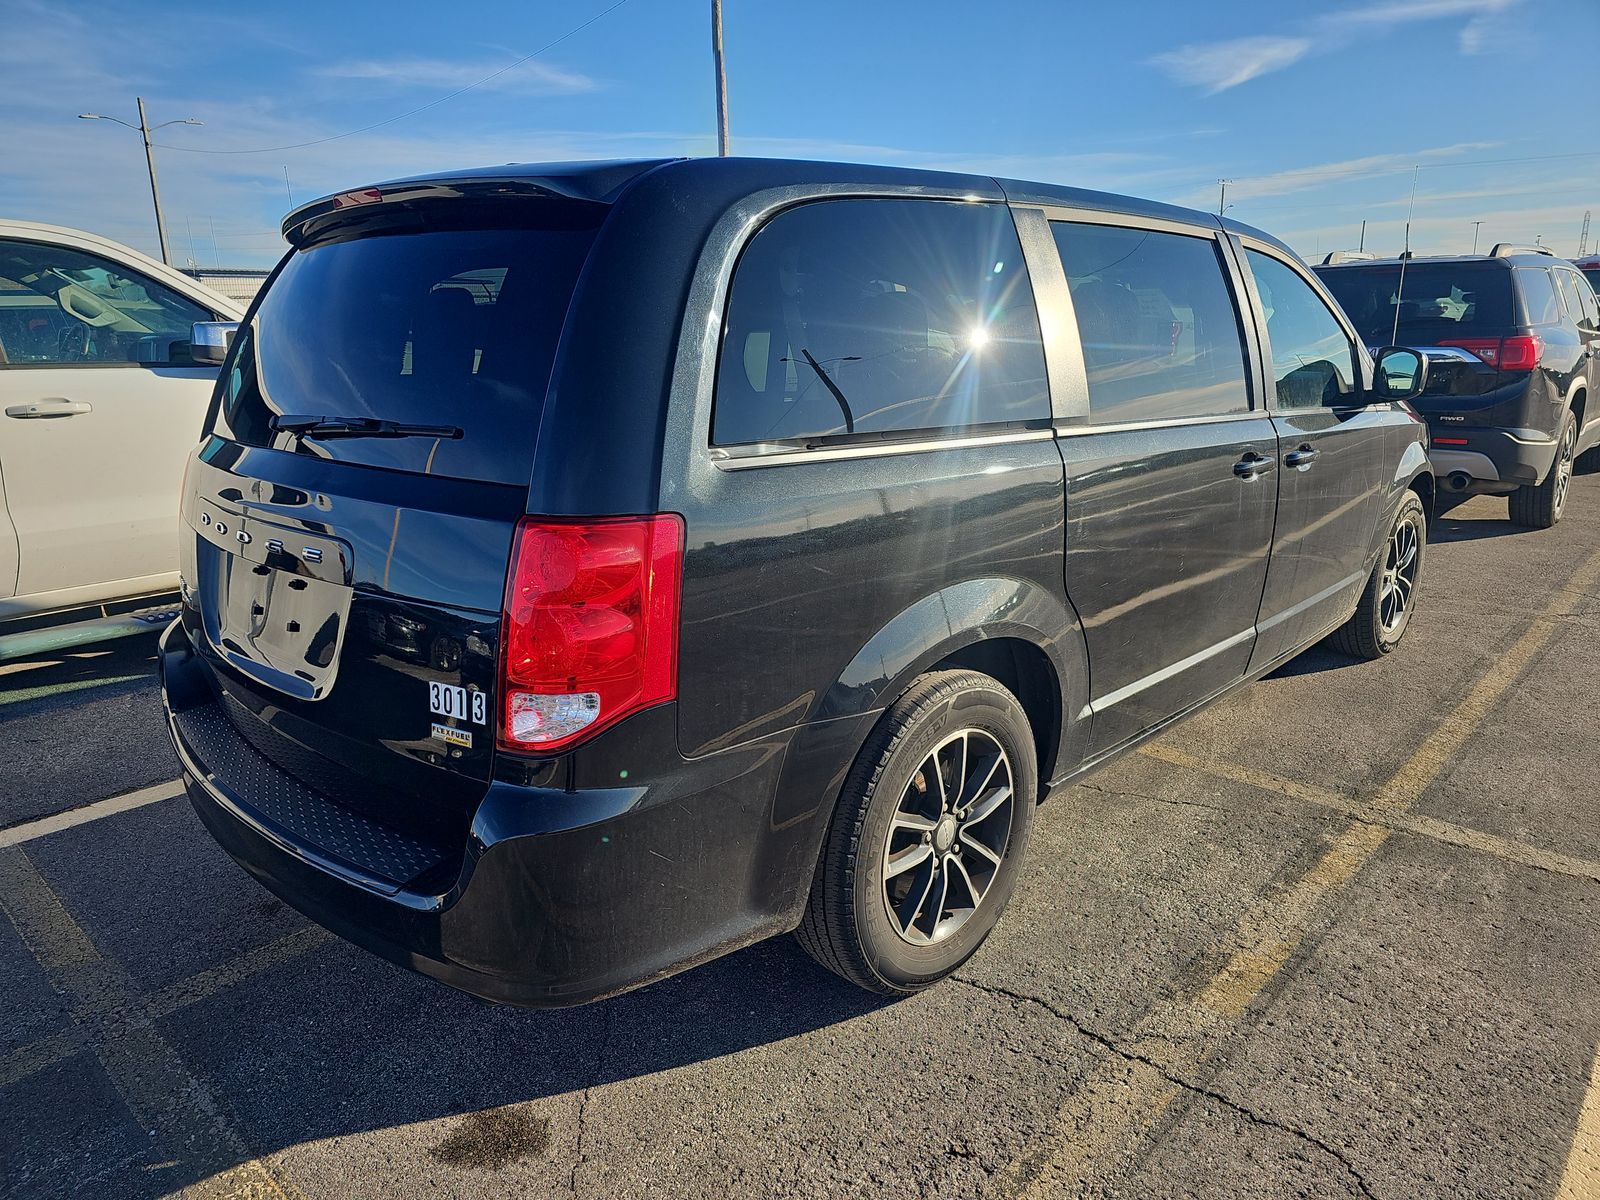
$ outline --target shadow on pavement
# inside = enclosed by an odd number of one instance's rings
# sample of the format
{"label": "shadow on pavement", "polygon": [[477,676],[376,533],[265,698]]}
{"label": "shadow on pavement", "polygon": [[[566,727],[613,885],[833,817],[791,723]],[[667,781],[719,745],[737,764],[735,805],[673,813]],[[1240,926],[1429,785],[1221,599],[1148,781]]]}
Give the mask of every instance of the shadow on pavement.
{"label": "shadow on pavement", "polygon": [[[424,1148],[430,1157],[450,1166],[498,1167],[515,1157],[548,1158],[553,1124],[571,1109],[536,1103],[559,1096],[587,1103],[586,1088],[648,1077],[794,1038],[882,1009],[893,1001],[863,993],[814,965],[789,938],[780,936],[636,992],[580,1008],[541,1010],[503,1008],[471,999],[337,942],[297,966],[222,992],[166,1023],[163,1032],[236,1122],[244,1141],[255,1154],[458,1116],[469,1120],[440,1133]],[[141,1183],[153,1195],[170,1194],[237,1164],[178,1159],[156,1166]],[[671,1092],[686,1083],[661,1077],[661,1103],[677,1106]]]}
{"label": "shadow on pavement", "polygon": [[106,642],[33,655],[0,663],[0,705],[15,697],[44,698],[57,691],[76,692],[91,686],[113,685],[133,679],[155,678],[157,633],[151,632]]}

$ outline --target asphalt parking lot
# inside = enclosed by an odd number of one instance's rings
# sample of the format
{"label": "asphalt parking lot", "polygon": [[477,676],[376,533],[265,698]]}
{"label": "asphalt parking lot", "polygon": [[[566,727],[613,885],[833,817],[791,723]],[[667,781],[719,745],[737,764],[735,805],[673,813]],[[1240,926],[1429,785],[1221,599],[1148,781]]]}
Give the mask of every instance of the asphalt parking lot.
{"label": "asphalt parking lot", "polygon": [[[22,1197],[195,1195],[262,1196],[839,1196],[1600,1197],[1600,719],[1600,477],[1584,477],[1557,529],[1533,534],[1508,525],[1503,501],[1473,500],[1436,522],[1419,612],[1399,653],[1369,665],[1318,648],[1045,805],[1023,884],[993,939],[955,980],[896,1004],[855,993],[781,938],[611,1002],[574,1010],[525,1012],[482,1005],[328,937],[258,887],[210,841],[175,788],[151,674],[152,637],[0,667],[0,1051],[0,1193]],[[39,820],[129,792],[139,804],[51,833]]]}

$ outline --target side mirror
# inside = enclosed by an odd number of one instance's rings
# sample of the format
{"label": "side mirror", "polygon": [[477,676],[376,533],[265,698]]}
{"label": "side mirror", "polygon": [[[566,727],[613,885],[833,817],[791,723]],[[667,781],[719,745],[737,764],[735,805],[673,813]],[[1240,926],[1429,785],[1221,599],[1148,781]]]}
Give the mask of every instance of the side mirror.
{"label": "side mirror", "polygon": [[1422,393],[1426,384],[1428,363],[1426,356],[1416,350],[1402,347],[1387,347],[1378,352],[1375,359],[1373,398],[1382,401],[1401,401],[1414,399]]}
{"label": "side mirror", "polygon": [[239,327],[238,322],[197,322],[192,325],[191,342],[192,361],[197,365],[221,365]]}

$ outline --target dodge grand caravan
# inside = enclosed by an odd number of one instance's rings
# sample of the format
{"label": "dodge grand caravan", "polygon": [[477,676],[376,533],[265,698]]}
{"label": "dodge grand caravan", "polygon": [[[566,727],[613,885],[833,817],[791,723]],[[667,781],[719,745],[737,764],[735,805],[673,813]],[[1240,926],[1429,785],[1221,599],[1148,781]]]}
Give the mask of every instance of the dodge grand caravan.
{"label": "dodge grand caravan", "polygon": [[285,219],[291,246],[235,338],[185,483],[182,614],[161,643],[165,702],[192,803],[218,842],[264,885],[323,924],[382,955],[485,998],[527,1005],[571,1004],[614,993],[784,930],[846,979],[886,994],[916,990],[951,972],[979,947],[1011,895],[1041,796],[1332,633],[1347,652],[1375,658],[1396,646],[1413,616],[1433,488],[1421,422],[1403,401],[1425,385],[1425,362],[1412,350],[1369,354],[1317,280],[1281,242],[1209,215],[1126,198],[1007,180],[830,164],[724,159],[505,167],[372,186],[304,206]]}

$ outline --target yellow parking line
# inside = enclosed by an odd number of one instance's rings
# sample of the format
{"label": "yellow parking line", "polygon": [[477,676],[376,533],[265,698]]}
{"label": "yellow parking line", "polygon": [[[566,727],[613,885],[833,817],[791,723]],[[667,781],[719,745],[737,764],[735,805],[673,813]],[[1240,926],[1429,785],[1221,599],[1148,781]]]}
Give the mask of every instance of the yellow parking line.
{"label": "yellow parking line", "polygon": [[[1071,1193],[1131,1157],[1143,1136],[1190,1080],[1205,1066],[1236,1019],[1259,997],[1304,940],[1325,900],[1353,877],[1391,836],[1392,827],[1357,818],[1335,836],[1332,845],[1300,880],[1280,894],[1260,899],[1235,926],[1224,965],[1186,1000],[1159,1006],[1132,1031],[1130,1045],[1153,1047],[1133,1061],[1126,1050],[1103,1061],[1058,1111],[1047,1139],[1007,1168],[1012,1189],[1031,1199]],[[1384,817],[1403,817],[1450,762],[1561,627],[1557,618],[1576,592],[1585,596],[1600,578],[1600,552],[1590,556],[1516,640],[1380,789],[1369,808]]]}
{"label": "yellow parking line", "polygon": [[[195,1194],[224,1197],[292,1197],[300,1194],[249,1152],[203,1083],[195,1078],[147,1018],[121,1024],[113,1037],[94,1040],[92,1049],[140,1127],[155,1133],[181,1171],[196,1175]],[[100,954],[85,931],[75,921],[20,847],[0,848],[0,905],[44,971],[53,989],[73,999],[74,1021],[84,1021],[100,1011],[131,1010],[137,1006],[137,990],[120,965]]]}
{"label": "yellow parking line", "polygon": [[1285,796],[1311,805],[1494,857],[1521,865],[1589,881],[1600,882],[1600,862],[1554,852],[1503,836],[1414,813],[1382,810],[1336,791],[1285,778],[1237,763],[1207,760],[1159,742],[1141,748],[1139,755],[1210,776]]}
{"label": "yellow parking line", "polygon": [[1564,1172],[1554,1200],[1600,1200],[1600,1052],[1597,1052]]}

